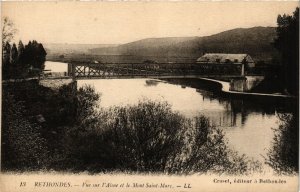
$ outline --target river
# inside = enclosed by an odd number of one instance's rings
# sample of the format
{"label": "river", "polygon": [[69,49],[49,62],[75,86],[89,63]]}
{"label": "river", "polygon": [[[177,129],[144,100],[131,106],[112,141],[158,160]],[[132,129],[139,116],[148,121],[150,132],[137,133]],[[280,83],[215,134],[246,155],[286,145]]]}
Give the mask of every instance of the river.
{"label": "river", "polygon": [[[170,104],[173,110],[178,112],[187,117],[192,118],[199,114],[209,117],[212,123],[223,130],[228,141],[228,145],[233,149],[247,156],[251,159],[258,160],[263,163],[268,151],[271,147],[275,129],[279,127],[280,120],[277,113],[282,113],[282,108],[270,105],[263,106],[253,101],[246,101],[234,99],[223,98],[210,91],[199,88],[198,89],[177,84],[172,84],[161,80],[141,79],[102,79],[94,80],[78,80],[78,87],[86,84],[94,86],[95,90],[101,94],[100,107],[107,108],[114,106],[122,106],[134,104],[145,99],[157,101],[164,101]],[[51,66],[49,62],[46,66]]]}

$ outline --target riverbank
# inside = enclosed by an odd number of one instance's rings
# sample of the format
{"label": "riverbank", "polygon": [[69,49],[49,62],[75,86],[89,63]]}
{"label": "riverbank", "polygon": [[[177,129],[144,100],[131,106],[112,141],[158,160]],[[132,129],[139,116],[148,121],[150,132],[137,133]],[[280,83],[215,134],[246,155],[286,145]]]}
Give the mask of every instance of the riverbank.
{"label": "riverbank", "polygon": [[[164,80],[172,83],[173,82],[186,85],[195,88],[204,88],[211,91],[218,92],[224,96],[245,99],[251,99],[270,100],[276,100],[281,101],[286,100],[293,101],[297,101],[297,97],[288,95],[277,94],[257,93],[247,92],[231,91],[230,88],[230,83],[228,82],[217,80],[198,77],[200,78],[186,78],[186,81],[182,78],[161,78],[161,80]],[[189,81],[193,81],[194,82],[189,82]]]}
{"label": "riverbank", "polygon": [[54,158],[62,148],[62,140],[66,127],[72,127],[77,113],[76,102],[76,94],[77,89],[74,83],[65,84],[56,89],[42,86],[38,80],[33,79],[19,82],[7,82],[2,84],[2,144],[2,159],[1,163],[2,171],[9,170],[39,170],[53,163],[57,163]]}

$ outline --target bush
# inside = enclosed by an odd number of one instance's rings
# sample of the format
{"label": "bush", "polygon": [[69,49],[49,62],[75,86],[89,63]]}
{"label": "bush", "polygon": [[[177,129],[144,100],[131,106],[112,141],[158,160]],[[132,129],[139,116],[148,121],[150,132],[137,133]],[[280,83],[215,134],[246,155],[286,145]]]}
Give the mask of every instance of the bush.
{"label": "bush", "polygon": [[[209,120],[203,116],[199,116],[192,120],[172,111],[170,105],[164,103],[149,101],[143,101],[136,105],[123,107],[114,107],[107,111],[98,112],[94,118],[90,118],[89,121],[69,130],[65,140],[66,142],[67,165],[71,165],[71,169],[79,171],[87,170],[90,172],[103,172],[110,171],[172,173],[181,174],[215,172],[217,173],[242,174],[249,172],[249,165],[254,162],[247,160],[245,156],[239,156],[228,148],[222,131],[209,124]],[[259,166],[256,161],[256,166]]]}
{"label": "bush", "polygon": [[185,130],[187,127],[187,123],[183,117],[177,114],[172,112],[170,106],[165,103],[156,103],[150,101],[146,102],[141,102],[135,106],[121,107],[116,107],[110,110],[110,118],[106,127],[103,133],[105,140],[105,146],[110,146],[111,150],[114,152],[110,158],[115,159],[115,163],[114,167],[125,170],[132,171],[164,172],[166,169],[170,160],[178,156],[184,143]]}
{"label": "bush", "polygon": [[44,168],[47,162],[46,158],[48,153],[45,141],[41,136],[41,127],[31,122],[26,118],[24,114],[25,112],[24,107],[21,102],[17,102],[12,95],[5,92],[2,95],[3,112],[2,119],[2,159],[1,164],[2,170],[35,170]]}
{"label": "bush", "polygon": [[82,123],[84,120],[92,118],[96,113],[96,109],[99,105],[98,104],[100,98],[100,94],[95,93],[95,91],[93,87],[89,85],[85,85],[85,86],[79,88],[76,95],[77,101],[76,100],[77,108],[77,112],[76,119],[77,121]]}
{"label": "bush", "polygon": [[268,154],[268,158],[266,159],[266,163],[272,167],[278,174],[289,174],[294,173],[299,171],[298,159],[299,155],[299,130],[298,121],[296,113],[292,114],[280,114],[279,116],[281,123],[278,129],[274,129],[275,135],[273,141],[273,147],[269,150]]}

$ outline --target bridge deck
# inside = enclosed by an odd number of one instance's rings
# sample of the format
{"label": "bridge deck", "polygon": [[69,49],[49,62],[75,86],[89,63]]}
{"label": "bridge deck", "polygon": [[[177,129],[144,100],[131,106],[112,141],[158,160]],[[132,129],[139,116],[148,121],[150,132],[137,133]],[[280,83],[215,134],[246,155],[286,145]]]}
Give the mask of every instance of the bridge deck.
{"label": "bridge deck", "polygon": [[[224,76],[216,75],[146,75],[148,76],[143,75],[139,75],[129,76],[124,75],[122,76],[108,76],[104,77],[94,76],[78,76],[74,79],[82,80],[83,79],[123,79],[146,78],[154,78],[158,79],[171,78],[219,78],[225,78],[223,79],[229,78],[227,79],[234,78],[244,78],[238,75],[233,76],[233,75]],[[73,78],[71,77],[70,77],[68,78]]]}
{"label": "bridge deck", "polygon": [[126,78],[141,78],[150,77],[154,78],[166,76],[174,76],[178,77],[183,76],[188,76],[192,75],[197,76],[203,76],[207,77],[214,76],[230,76],[239,77],[243,76],[243,69],[242,65],[236,64],[218,64],[214,65],[208,64],[207,65],[203,64],[177,63],[146,63],[116,64],[115,63],[97,64],[93,63],[89,64],[85,64],[71,63],[68,67],[68,75],[74,78]]}

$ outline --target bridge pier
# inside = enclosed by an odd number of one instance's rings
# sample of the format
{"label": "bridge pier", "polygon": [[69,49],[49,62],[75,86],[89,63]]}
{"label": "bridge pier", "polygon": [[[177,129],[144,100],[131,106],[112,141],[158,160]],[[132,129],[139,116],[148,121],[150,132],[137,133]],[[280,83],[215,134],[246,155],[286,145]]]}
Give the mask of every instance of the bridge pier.
{"label": "bridge pier", "polygon": [[254,88],[262,81],[263,81],[264,77],[262,76],[245,76],[241,78],[232,78],[230,82],[230,85],[229,90],[232,91],[246,92],[250,91]]}
{"label": "bridge pier", "polygon": [[75,74],[76,68],[75,70],[76,66],[77,65],[70,63],[68,63],[68,69],[67,73],[70,78],[71,76],[74,81],[76,77]]}

